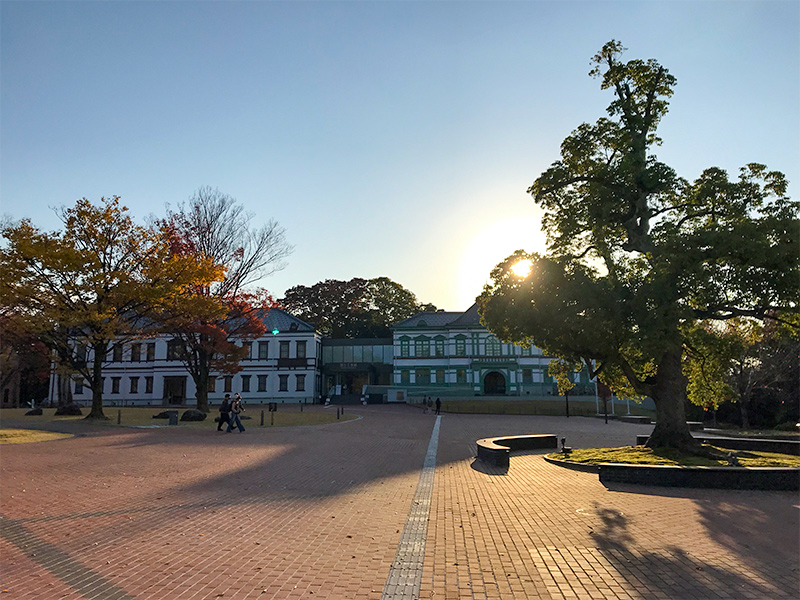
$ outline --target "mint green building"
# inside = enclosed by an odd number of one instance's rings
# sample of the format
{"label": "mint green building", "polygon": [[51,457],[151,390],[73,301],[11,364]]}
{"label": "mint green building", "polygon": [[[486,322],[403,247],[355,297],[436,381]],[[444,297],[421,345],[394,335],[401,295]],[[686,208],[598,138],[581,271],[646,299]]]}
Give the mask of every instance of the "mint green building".
{"label": "mint green building", "polygon": [[[558,394],[555,382],[547,374],[549,360],[537,347],[524,347],[502,342],[488,332],[481,322],[476,304],[465,312],[432,312],[420,313],[395,325],[393,329],[394,362],[393,367],[393,385],[406,390],[409,396],[429,395],[434,396],[550,396]],[[579,388],[593,394],[594,390],[586,372],[574,375]]]}

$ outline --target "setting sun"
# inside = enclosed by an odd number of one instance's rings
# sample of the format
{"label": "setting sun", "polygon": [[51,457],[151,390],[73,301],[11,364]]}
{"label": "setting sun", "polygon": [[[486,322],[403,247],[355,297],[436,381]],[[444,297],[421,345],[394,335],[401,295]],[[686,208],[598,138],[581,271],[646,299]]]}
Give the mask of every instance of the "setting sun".
{"label": "setting sun", "polygon": [[530,273],[532,269],[532,261],[529,259],[522,259],[517,262],[511,267],[511,271],[518,277],[523,278],[527,277]]}
{"label": "setting sun", "polygon": [[[459,281],[459,306],[469,307],[489,279],[489,274],[493,267],[516,250],[523,249],[529,252],[543,252],[546,248],[544,235],[540,229],[540,220],[532,216],[506,218],[485,224],[475,231],[471,240],[463,250]],[[525,273],[514,273],[523,278]]]}

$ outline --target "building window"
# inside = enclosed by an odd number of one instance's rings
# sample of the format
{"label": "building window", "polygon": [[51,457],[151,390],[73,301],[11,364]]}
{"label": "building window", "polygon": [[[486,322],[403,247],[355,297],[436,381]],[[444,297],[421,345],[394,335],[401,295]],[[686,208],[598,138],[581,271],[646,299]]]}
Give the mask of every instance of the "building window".
{"label": "building window", "polygon": [[74,393],[77,395],[83,394],[84,383],[83,379],[76,379],[75,382],[75,389]]}
{"label": "building window", "polygon": [[123,345],[115,345],[112,350],[112,362],[122,362],[123,354]]}
{"label": "building window", "polygon": [[130,393],[133,394],[137,394],[138,392],[138,384],[139,378],[137,377],[130,377]]}
{"label": "building window", "polygon": [[268,351],[269,343],[266,341],[258,341],[258,356],[259,360],[264,360],[268,359]]}
{"label": "building window", "polygon": [[455,341],[455,354],[458,356],[466,356],[466,339],[463,337],[458,337]]}
{"label": "building window", "polygon": [[141,344],[136,343],[131,345],[131,353],[130,362],[139,362],[141,359]]}
{"label": "building window", "polygon": [[501,344],[498,339],[493,337],[486,338],[485,347],[487,356],[501,356]]}
{"label": "building window", "polygon": [[176,338],[169,341],[167,347],[167,360],[170,361],[177,360],[181,360],[185,355],[185,347],[182,340]]}
{"label": "building window", "polygon": [[301,359],[306,358],[306,341],[296,341],[296,358]]}
{"label": "building window", "polygon": [[153,379],[155,379],[151,376],[146,376],[145,379],[145,393],[148,394],[152,394],[153,392]]}
{"label": "building window", "polygon": [[279,358],[284,359],[289,358],[289,341],[280,341],[279,354]]}
{"label": "building window", "polygon": [[279,391],[282,392],[287,392],[288,390],[288,375],[279,375]]}
{"label": "building window", "polygon": [[532,354],[532,347],[533,346],[529,345],[527,346],[523,346],[521,349],[521,355],[524,356],[531,356]]}
{"label": "building window", "polygon": [[231,376],[225,376],[224,379],[224,392],[228,392],[228,393],[232,391],[232,383],[233,377]]}
{"label": "building window", "polygon": [[444,384],[445,382],[445,374],[444,370],[436,370],[436,383],[439,384]]}
{"label": "building window", "polygon": [[401,384],[407,385],[410,384],[410,371],[408,370],[401,370]]}
{"label": "building window", "polygon": [[241,391],[244,392],[250,392],[250,380],[251,376],[249,375],[242,375],[241,378]]}
{"label": "building window", "polygon": [[461,384],[466,384],[466,370],[464,369],[458,369],[456,372],[456,383]]}
{"label": "building window", "polygon": [[121,377],[112,377],[111,380],[111,393],[114,394],[118,394],[120,390],[120,383]]}
{"label": "building window", "polygon": [[216,377],[214,376],[209,376],[208,381],[208,392],[215,392],[216,382]]}
{"label": "building window", "polygon": [[76,347],[76,362],[81,363],[85,363],[87,356],[87,346],[82,344]]}
{"label": "building window", "polygon": [[400,355],[402,358],[406,358],[410,356],[410,345],[409,340],[401,340],[400,345],[401,346]]}
{"label": "building window", "polygon": [[431,381],[431,373],[430,369],[416,369],[416,385],[429,385]]}
{"label": "building window", "polygon": [[533,384],[532,369],[523,369],[522,372],[522,383],[525,384]]}
{"label": "building window", "polygon": [[267,386],[267,375],[258,375],[258,392],[266,392]]}
{"label": "building window", "polygon": [[148,343],[146,349],[146,360],[149,362],[153,362],[155,359],[155,344],[154,342],[152,343]]}
{"label": "building window", "polygon": [[444,338],[437,338],[435,341],[435,357],[442,357],[445,355],[444,350]]}
{"label": "building window", "polygon": [[415,357],[430,357],[430,341],[426,338],[423,338],[415,340]]}
{"label": "building window", "polygon": [[305,375],[303,374],[300,374],[296,375],[296,391],[305,391]]}
{"label": "building window", "polygon": [[252,355],[252,343],[250,342],[244,342],[243,345],[243,349],[244,347],[246,353],[242,359],[247,360],[251,359]]}

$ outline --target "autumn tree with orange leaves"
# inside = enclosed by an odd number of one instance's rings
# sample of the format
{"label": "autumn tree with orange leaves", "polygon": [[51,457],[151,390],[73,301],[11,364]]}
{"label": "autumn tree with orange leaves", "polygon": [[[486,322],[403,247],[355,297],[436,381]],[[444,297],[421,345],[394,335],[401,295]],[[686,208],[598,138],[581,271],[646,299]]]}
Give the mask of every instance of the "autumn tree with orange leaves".
{"label": "autumn tree with orange leaves", "polygon": [[0,305],[5,316],[24,320],[62,361],[65,368],[83,379],[92,391],[92,407],[87,419],[105,419],[102,406],[103,392],[102,371],[112,346],[156,334],[155,317],[192,289],[209,287],[223,278],[223,269],[204,254],[191,255],[172,252],[173,235],[164,228],[148,228],[135,224],[118,197],[114,196],[94,205],[87,199],[78,200],[73,208],[61,208],[58,214],[64,226],[63,231],[43,233],[29,219],[3,228],[4,245],[0,250]]}

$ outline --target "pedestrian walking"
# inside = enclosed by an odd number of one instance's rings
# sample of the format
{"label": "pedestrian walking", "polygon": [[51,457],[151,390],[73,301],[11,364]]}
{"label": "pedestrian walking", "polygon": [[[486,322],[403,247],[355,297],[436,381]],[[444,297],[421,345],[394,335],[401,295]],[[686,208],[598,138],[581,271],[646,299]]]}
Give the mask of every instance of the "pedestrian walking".
{"label": "pedestrian walking", "polygon": [[223,401],[219,408],[219,413],[218,426],[217,430],[222,431],[223,422],[230,425],[230,394],[225,394]]}
{"label": "pedestrian walking", "polygon": [[235,424],[241,433],[245,431],[240,419],[240,413],[245,411],[240,394],[236,393],[231,404],[230,417],[229,426],[228,424],[227,432],[231,432]]}
{"label": "pedestrian walking", "polygon": [[433,409],[433,402],[430,396],[427,399],[427,408],[426,412]]}
{"label": "pedestrian walking", "polygon": [[441,401],[440,398],[437,397],[437,398],[435,402],[435,414],[438,415],[440,414],[441,405]]}

